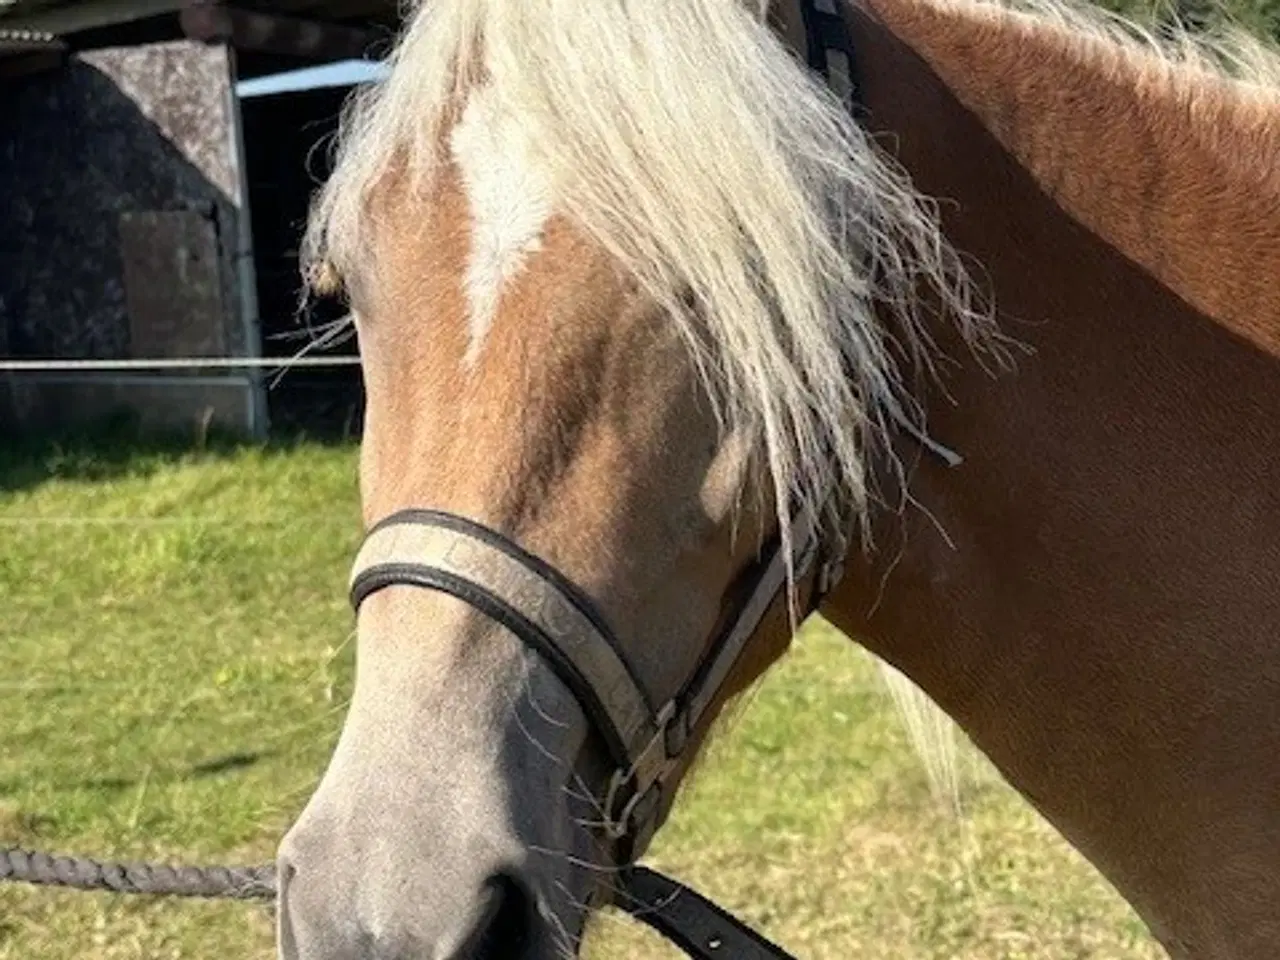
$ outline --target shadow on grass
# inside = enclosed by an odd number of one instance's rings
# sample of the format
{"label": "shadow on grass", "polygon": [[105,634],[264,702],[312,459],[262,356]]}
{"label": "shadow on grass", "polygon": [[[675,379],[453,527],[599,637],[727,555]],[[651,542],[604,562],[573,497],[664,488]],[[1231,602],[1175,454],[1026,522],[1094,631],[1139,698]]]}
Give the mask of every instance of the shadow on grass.
{"label": "shadow on grass", "polygon": [[163,433],[141,430],[134,418],[118,416],[104,419],[92,425],[52,433],[8,434],[0,436],[0,493],[25,490],[55,480],[98,482],[125,477],[146,477],[171,464],[221,460],[250,449],[284,452],[301,445],[347,447],[356,442],[348,437],[319,435],[312,436],[299,432],[279,432],[264,442],[251,441],[214,430],[205,433],[185,432]]}
{"label": "shadow on grass", "polygon": [[[256,766],[262,761],[278,754],[276,750],[236,752],[184,767],[161,767],[139,772],[136,776],[111,776],[63,779],[55,777],[43,784],[59,791],[91,790],[111,793],[135,789],[145,782],[157,785],[206,780],[225,775],[233,775]],[[0,798],[17,796],[23,785],[17,781],[0,781]],[[5,819],[12,820],[16,814],[0,805],[0,833],[4,832]]]}

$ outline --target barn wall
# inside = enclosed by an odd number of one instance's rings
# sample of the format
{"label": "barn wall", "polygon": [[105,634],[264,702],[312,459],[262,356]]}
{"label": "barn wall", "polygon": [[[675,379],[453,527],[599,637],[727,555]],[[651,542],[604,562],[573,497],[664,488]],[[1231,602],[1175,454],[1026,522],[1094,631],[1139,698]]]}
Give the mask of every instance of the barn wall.
{"label": "barn wall", "polygon": [[[180,41],[138,47],[98,50],[74,57],[63,70],[5,83],[0,114],[0,330],[0,347],[11,357],[101,358],[258,355],[252,294],[252,264],[240,164],[232,50]],[[193,409],[230,428],[251,429],[258,397],[256,384],[241,375],[218,382],[205,372],[185,378],[105,375],[54,376],[17,375],[7,401],[9,421],[31,426],[104,415],[99,403],[136,408],[146,421],[184,419]]]}

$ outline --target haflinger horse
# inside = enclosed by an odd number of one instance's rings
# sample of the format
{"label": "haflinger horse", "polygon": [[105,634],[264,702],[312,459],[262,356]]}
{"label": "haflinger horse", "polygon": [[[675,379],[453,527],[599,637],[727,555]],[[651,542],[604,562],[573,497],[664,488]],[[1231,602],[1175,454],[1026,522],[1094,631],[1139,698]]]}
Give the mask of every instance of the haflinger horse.
{"label": "haflinger horse", "polygon": [[334,171],[314,204],[304,256],[315,289],[343,291],[358,326],[368,401],[360,471],[367,539],[352,574],[359,638],[354,696],[330,768],[280,848],[279,952],[284,959],[535,958],[575,955],[589,913],[612,898],[617,867],[644,853],[717,714],[783,654],[798,623],[815,608],[939,704],[1027,799],[1117,887],[1173,958],[1280,957],[1280,84],[1280,58],[1242,38],[1149,33],[1062,0],[867,0],[844,10],[857,88],[855,112],[803,60],[805,23],[797,10],[742,0],[431,0],[413,10],[384,83],[358,96],[345,116]]}

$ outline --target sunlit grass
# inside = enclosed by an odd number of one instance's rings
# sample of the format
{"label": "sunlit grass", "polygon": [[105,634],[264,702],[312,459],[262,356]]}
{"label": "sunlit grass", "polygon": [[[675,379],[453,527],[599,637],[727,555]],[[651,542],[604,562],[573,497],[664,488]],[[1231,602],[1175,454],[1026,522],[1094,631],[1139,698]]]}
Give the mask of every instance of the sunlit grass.
{"label": "sunlit grass", "polygon": [[[165,450],[111,454],[78,447],[0,454],[0,842],[109,856],[223,862],[264,861],[322,772],[341,721],[354,665],[343,582],[359,536],[353,448],[299,445],[286,449],[223,449],[198,455]],[[685,878],[805,958],[1154,958],[1160,955],[1134,916],[1089,867],[975,757],[963,822],[940,813],[864,653],[817,623],[719,736],[649,860]],[[0,959],[270,958],[271,914],[257,906],[140,900],[12,887],[0,890]],[[610,915],[595,926],[588,951],[595,960],[679,956],[637,925]]]}

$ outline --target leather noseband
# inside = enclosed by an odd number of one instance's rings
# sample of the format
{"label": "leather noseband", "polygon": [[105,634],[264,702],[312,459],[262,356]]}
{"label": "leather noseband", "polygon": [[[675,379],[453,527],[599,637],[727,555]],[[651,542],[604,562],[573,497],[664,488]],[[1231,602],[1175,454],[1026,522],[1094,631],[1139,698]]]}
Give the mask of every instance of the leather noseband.
{"label": "leather noseband", "polygon": [[[673,698],[655,705],[616,637],[589,597],[558,570],[500,533],[466,517],[439,510],[407,509],[390,515],[370,529],[355,561],[350,582],[350,600],[357,611],[365,599],[387,586],[411,586],[450,594],[502,625],[540,655],[572,692],[607,748],[614,767],[602,805],[606,836],[623,846],[621,860],[648,846],[675,784],[670,774],[678,767],[686,747],[757,628],[782,593],[787,580],[786,557],[777,537],[754,571],[754,582],[726,627],[710,645],[694,673]],[[813,516],[803,510],[792,520],[795,582],[802,582],[814,567],[820,551],[819,531]],[[826,555],[809,596],[810,611],[839,578],[845,542],[839,537],[839,547]]]}

